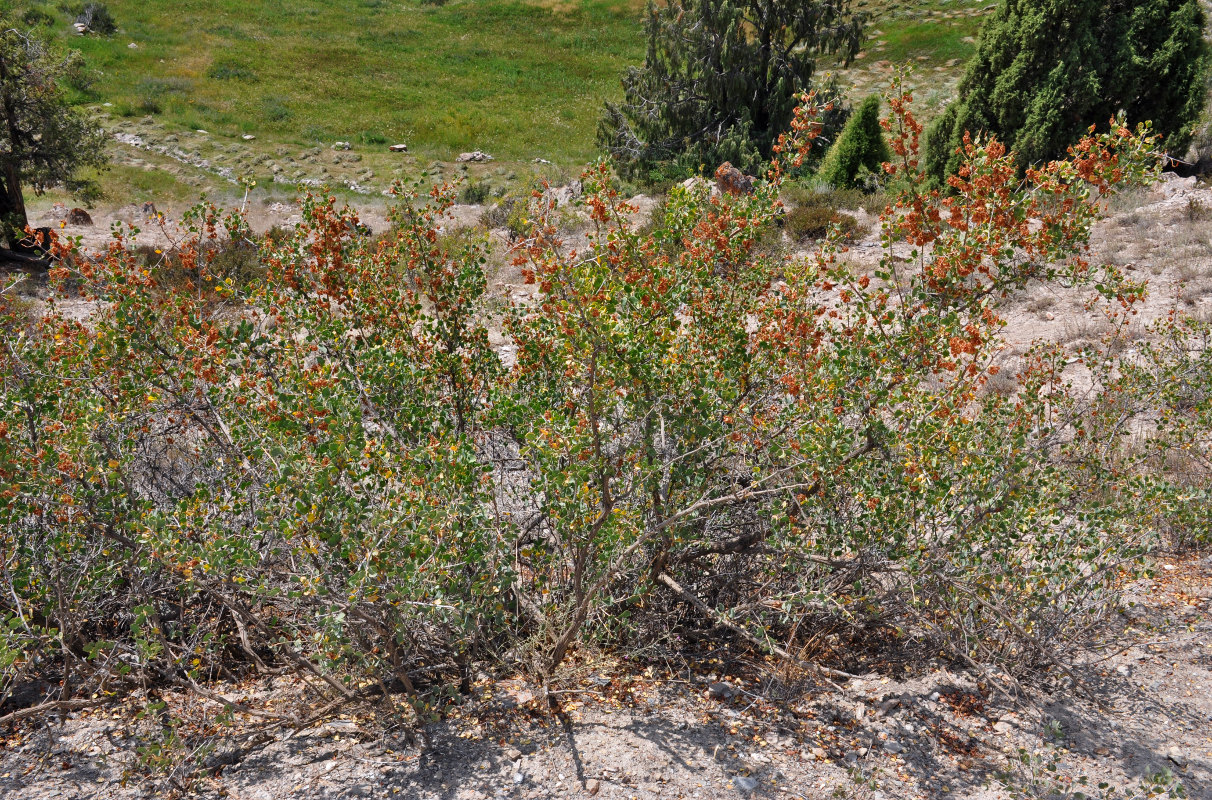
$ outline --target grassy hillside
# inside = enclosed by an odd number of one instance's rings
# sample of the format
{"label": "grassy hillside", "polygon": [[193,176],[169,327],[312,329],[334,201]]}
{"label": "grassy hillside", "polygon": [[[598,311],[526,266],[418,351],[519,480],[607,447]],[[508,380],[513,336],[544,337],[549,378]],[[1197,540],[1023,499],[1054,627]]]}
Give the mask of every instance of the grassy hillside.
{"label": "grassy hillside", "polygon": [[911,66],[914,70],[908,84],[915,89],[920,113],[928,118],[952,97],[965,62],[974,54],[980,27],[988,13],[996,7],[998,0],[858,0],[856,5],[871,16],[867,44],[851,67],[841,72],[842,82],[851,89],[855,101],[867,93],[885,89],[894,71],[902,66]]}
{"label": "grassy hillside", "polygon": [[559,161],[584,161],[593,155],[593,133],[602,99],[618,93],[620,70],[643,59],[638,4],[613,0],[555,3],[514,0],[455,0],[443,6],[396,0],[284,3],[271,0],[110,0],[108,5],[121,30],[111,37],[67,37],[99,71],[96,99],[112,102],[120,116],[156,115],[183,128],[230,135],[247,133],[302,145],[348,140],[370,144],[403,141],[435,158],[446,158],[462,150],[479,148],[505,159],[547,158]]}
{"label": "grassy hillside", "polygon": [[[415,0],[349,0],[295,4],[262,0],[112,0],[108,3],[120,31],[109,38],[70,36],[66,16],[59,29],[99,72],[94,99],[110,102],[119,116],[155,115],[173,125],[228,135],[247,134],[307,146],[343,139],[368,144],[404,141],[425,156],[444,159],[462,150],[480,148],[509,161],[543,157],[562,163],[584,162],[595,154],[593,134],[602,100],[619,94],[619,72],[643,59],[640,0],[454,0],[442,6]],[[845,79],[861,91],[880,86],[894,63],[916,63],[926,83],[946,82],[971,52],[980,21],[991,0],[860,0],[855,5],[872,18],[868,45]]]}

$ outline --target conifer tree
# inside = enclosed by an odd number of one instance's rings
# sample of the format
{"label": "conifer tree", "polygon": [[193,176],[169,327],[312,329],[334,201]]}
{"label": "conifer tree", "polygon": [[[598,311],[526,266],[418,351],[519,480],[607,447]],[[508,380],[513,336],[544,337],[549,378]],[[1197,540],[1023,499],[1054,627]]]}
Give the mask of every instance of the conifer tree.
{"label": "conifer tree", "polygon": [[1104,125],[1121,111],[1130,122],[1152,121],[1171,155],[1183,156],[1201,111],[1209,48],[1203,38],[1205,16],[1199,0],[1004,0],[983,29],[976,53],[960,83],[957,99],[926,133],[926,169],[939,179],[959,168],[959,158],[955,152],[966,132],[992,134],[1018,153],[1020,167],[1060,157],[1092,125]]}
{"label": "conifer tree", "polygon": [[829,150],[817,175],[837,188],[849,188],[853,186],[861,167],[873,173],[881,172],[882,164],[892,157],[884,137],[879,118],[880,100],[878,94],[869,95],[849,118],[837,141]]}
{"label": "conifer tree", "polygon": [[[775,140],[790,121],[798,93],[811,89],[817,57],[833,53],[846,63],[859,51],[864,19],[850,10],[850,0],[679,0],[658,4],[649,0],[645,25],[648,47],[644,65],[630,68],[623,77],[624,99],[619,105],[608,103],[598,131],[599,142],[615,159],[621,170],[630,175],[674,174],[714,167],[725,160],[746,171],[768,156]],[[825,126],[841,121],[835,112]]]}
{"label": "conifer tree", "polygon": [[62,87],[78,64],[76,55],[57,55],[35,31],[22,30],[10,25],[6,15],[0,13],[0,240],[17,241],[23,237],[27,219],[23,190],[27,188],[38,194],[57,186],[64,186],[74,192],[89,191],[92,182],[79,177],[79,170],[105,163],[105,134],[85,113],[69,105]]}

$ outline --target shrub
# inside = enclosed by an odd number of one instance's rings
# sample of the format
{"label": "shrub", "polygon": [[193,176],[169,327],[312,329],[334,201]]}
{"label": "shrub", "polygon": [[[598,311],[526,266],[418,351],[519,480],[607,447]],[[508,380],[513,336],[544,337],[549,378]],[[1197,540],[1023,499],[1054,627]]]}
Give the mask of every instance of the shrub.
{"label": "shrub", "polygon": [[838,188],[854,188],[862,170],[873,176],[882,172],[882,165],[892,157],[885,141],[879,118],[879,95],[868,96],[848,120],[837,141],[829,150],[818,173],[820,179]]}
{"label": "shrub", "polygon": [[[196,234],[177,253],[194,284],[174,290],[164,264],[141,261],[119,239],[105,252],[54,271],[93,297],[95,312],[86,324],[49,311],[30,326],[0,295],[0,550],[12,555],[0,597],[3,686],[70,663],[74,692],[117,692],[158,682],[192,692],[211,675],[286,669],[309,675],[333,709],[400,691],[421,720],[487,662],[557,679],[571,650],[591,637],[625,648],[656,632],[701,625],[805,669],[817,669],[797,654],[840,617],[902,631],[967,663],[994,664],[1014,675],[1068,660],[1167,518],[1196,529],[1209,518],[1206,463],[1183,484],[1156,466],[1206,440],[1212,407],[1212,363],[1207,324],[1173,319],[1155,349],[1128,360],[1096,341],[1081,355],[1090,379],[1070,389],[1067,353],[1043,344],[1024,355],[1018,391],[983,391],[1001,341],[1003,300],[1031,283],[1089,284],[1126,320],[1142,288],[1083,259],[1091,228],[1118,181],[1147,179],[1154,142],[1121,129],[1082,142],[1080,162],[1058,162],[1019,182],[1013,155],[995,143],[967,149],[969,172],[949,199],[920,191],[926,178],[912,168],[918,128],[903,97],[891,98],[899,175],[912,189],[884,221],[886,249],[876,270],[858,275],[828,240],[817,257],[795,265],[756,246],[778,217],[779,176],[798,163],[811,137],[811,107],[797,111],[794,136],[752,195],[716,198],[675,186],[653,228],[637,231],[605,165],[582,177],[594,235],[573,254],[559,238],[559,210],[514,199],[501,213],[524,220],[526,238],[512,252],[538,301],[512,306],[505,327],[516,354],[508,370],[489,346],[482,237],[441,235],[434,225],[455,198],[454,187],[403,192],[387,235],[358,236],[356,215],[330,198],[305,198],[300,226],[261,245],[258,275],[242,287],[211,242],[250,238],[241,219],[204,208],[185,221]],[[1150,419],[1156,433],[1139,452],[1110,446],[1129,419]],[[922,257],[906,263],[892,248],[908,241]]]}
{"label": "shrub", "polygon": [[526,235],[530,227],[528,199],[514,194],[505,194],[498,202],[480,214],[480,224],[489,229],[505,229],[509,234],[511,239],[517,239]]}
{"label": "shrub", "polygon": [[48,27],[54,25],[56,21],[54,16],[43,8],[36,5],[25,10],[22,14],[21,20],[26,26],[33,27]]}
{"label": "shrub", "polygon": [[835,227],[842,239],[849,238],[858,230],[858,222],[853,216],[825,206],[795,207],[784,216],[784,224],[791,237],[796,240],[808,238],[817,239],[825,237]]}
{"label": "shrub", "polygon": [[257,79],[255,72],[249,67],[242,63],[230,60],[222,59],[211,64],[207,71],[207,76],[216,80],[237,80],[243,82],[253,82]]}
{"label": "shrub", "polygon": [[172,97],[186,97],[193,90],[192,82],[184,78],[150,78],[142,78],[136,85],[135,89],[138,100],[138,106],[141,111],[148,114],[160,113],[163,109],[166,100]]}
{"label": "shrub", "polygon": [[289,107],[287,98],[279,96],[270,96],[263,99],[261,105],[261,113],[266,120],[273,122],[281,122],[288,119],[292,116],[292,112]]}
{"label": "shrub", "polygon": [[111,35],[117,31],[117,25],[106,4],[97,2],[90,2],[77,7],[76,22],[85,25],[88,31],[106,36]]}
{"label": "shrub", "polygon": [[[482,204],[490,197],[490,186],[483,182],[469,181],[462,188],[459,198],[461,202],[465,204],[476,205]],[[500,225],[488,227],[502,227]]]}

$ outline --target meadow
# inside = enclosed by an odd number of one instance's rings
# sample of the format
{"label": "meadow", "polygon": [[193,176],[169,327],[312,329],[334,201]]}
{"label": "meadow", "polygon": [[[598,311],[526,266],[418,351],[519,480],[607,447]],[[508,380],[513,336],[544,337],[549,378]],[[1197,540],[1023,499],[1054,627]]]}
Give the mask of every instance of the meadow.
{"label": "meadow", "polygon": [[[415,0],[355,0],[293,4],[272,1],[112,0],[108,5],[120,29],[113,36],[74,36],[66,23],[56,26],[64,40],[85,55],[95,83],[79,101],[104,104],[116,118],[153,116],[168,126],[308,147],[343,139],[370,148],[403,141],[422,157],[448,161],[464,150],[481,149],[506,162],[542,158],[568,166],[581,165],[597,156],[594,134],[602,101],[620,96],[620,72],[643,60],[642,3],[638,0],[454,0],[443,5]],[[922,78],[937,83],[937,71],[958,74],[957,63],[971,54],[986,1],[922,0],[916,4],[863,0],[854,6],[871,17],[870,44],[842,81],[865,90],[884,86],[882,62],[918,62]]]}
{"label": "meadow", "polygon": [[120,28],[112,37],[67,37],[99,73],[90,100],[111,103],[119,116],[154,115],[184,128],[234,136],[247,134],[307,146],[344,140],[369,146],[403,142],[435,158],[452,158],[462,150],[483,149],[503,159],[585,162],[594,155],[593,136],[601,100],[617,93],[620,70],[642,59],[638,4],[608,0],[561,4],[493,0],[432,5],[381,0],[300,5],[276,2],[196,2],[115,0],[108,4]]}

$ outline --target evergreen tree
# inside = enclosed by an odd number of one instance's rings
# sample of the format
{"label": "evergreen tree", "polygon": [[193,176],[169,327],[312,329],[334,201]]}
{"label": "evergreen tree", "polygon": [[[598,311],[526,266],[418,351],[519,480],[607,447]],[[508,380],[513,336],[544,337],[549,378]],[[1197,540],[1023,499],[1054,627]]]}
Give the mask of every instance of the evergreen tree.
{"label": "evergreen tree", "polygon": [[[644,66],[630,68],[623,77],[624,99],[620,105],[608,103],[599,128],[599,142],[627,174],[694,172],[701,164],[711,168],[726,160],[745,171],[770,154],[773,143],[790,122],[798,94],[811,87],[817,57],[834,53],[847,63],[858,51],[863,28],[863,16],[851,12],[849,0],[672,0],[667,4],[649,0],[645,24],[648,46]],[[825,124],[841,120],[837,114]]]}
{"label": "evergreen tree", "polygon": [[16,240],[23,237],[27,219],[23,190],[26,186],[39,194],[50,188],[62,185],[73,191],[87,190],[92,184],[77,177],[79,168],[101,165],[105,160],[103,131],[81,112],[69,105],[61,87],[79,65],[75,55],[55,55],[36,34],[11,27],[5,15],[0,15],[0,239]]}
{"label": "evergreen tree", "polygon": [[830,148],[818,173],[819,177],[838,188],[850,188],[854,186],[856,177],[862,167],[873,173],[881,172],[883,163],[891,159],[891,154],[883,135],[879,117],[880,101],[878,94],[869,95],[848,120],[837,142]]}
{"label": "evergreen tree", "polygon": [[1209,49],[1203,38],[1205,16],[1199,0],[1004,0],[983,30],[977,52],[960,84],[957,101],[933,124],[926,137],[926,170],[940,179],[958,169],[960,159],[955,153],[966,132],[993,134],[1018,153],[1020,167],[1060,157],[1092,125],[1102,125],[1122,111],[1130,122],[1152,121],[1171,155],[1183,156],[1202,108]]}

